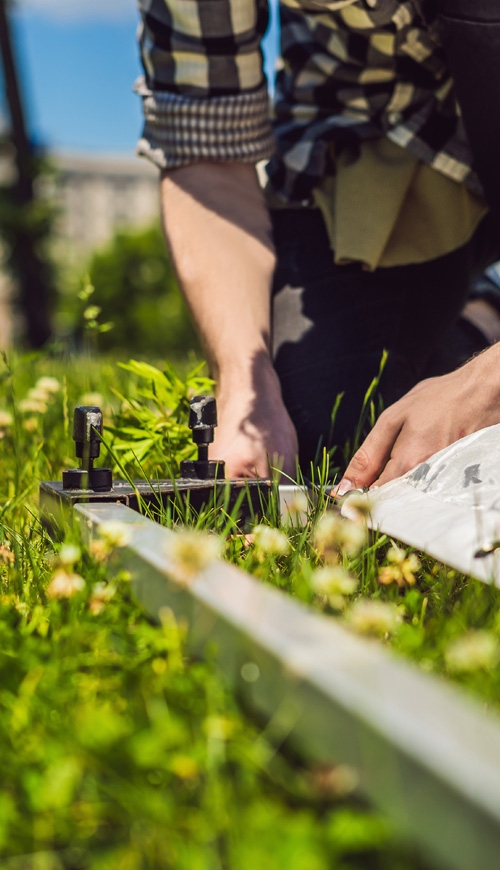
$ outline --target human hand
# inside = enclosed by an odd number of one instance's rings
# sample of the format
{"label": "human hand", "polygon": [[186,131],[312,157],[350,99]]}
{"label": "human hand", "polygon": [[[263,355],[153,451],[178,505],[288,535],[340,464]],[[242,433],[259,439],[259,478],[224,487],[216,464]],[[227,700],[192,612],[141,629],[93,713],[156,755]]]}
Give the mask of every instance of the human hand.
{"label": "human hand", "polygon": [[220,391],[218,395],[218,412],[219,424],[216,430],[215,440],[210,449],[210,458],[226,461],[226,476],[231,478],[248,477],[269,477],[273,469],[280,468],[283,473],[293,478],[296,476],[296,459],[298,452],[298,442],[294,426],[283,404],[277,378],[274,376],[266,388],[256,392],[251,389],[234,389],[227,391]]}
{"label": "human hand", "polygon": [[337,491],[339,496],[356,487],[378,486],[404,474],[440,450],[466,435],[483,428],[500,422],[500,342],[453,373],[421,381],[401,399],[385,410],[349,464]]}

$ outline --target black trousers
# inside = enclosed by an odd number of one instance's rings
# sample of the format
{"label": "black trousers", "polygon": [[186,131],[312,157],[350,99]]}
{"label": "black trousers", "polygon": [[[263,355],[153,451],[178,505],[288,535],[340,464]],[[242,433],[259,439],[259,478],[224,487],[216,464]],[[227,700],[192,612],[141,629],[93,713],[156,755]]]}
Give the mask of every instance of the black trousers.
{"label": "black trousers", "polygon": [[[389,352],[378,392],[380,403],[387,407],[402,396],[421,379],[453,370],[481,348],[477,331],[459,318],[473,281],[487,266],[500,258],[500,233],[486,216],[471,243],[445,256],[422,264],[367,271],[358,265],[335,266],[321,212],[316,209],[299,208],[273,211],[272,216],[275,242],[278,260],[273,291],[273,346],[274,364],[280,379],[284,401],[298,432],[300,464],[306,473],[319,458],[323,448],[342,447],[352,439],[358,423],[365,393],[379,369],[383,351]],[[340,393],[342,397],[332,428],[332,410]],[[340,453],[334,456],[335,465],[342,462]]]}

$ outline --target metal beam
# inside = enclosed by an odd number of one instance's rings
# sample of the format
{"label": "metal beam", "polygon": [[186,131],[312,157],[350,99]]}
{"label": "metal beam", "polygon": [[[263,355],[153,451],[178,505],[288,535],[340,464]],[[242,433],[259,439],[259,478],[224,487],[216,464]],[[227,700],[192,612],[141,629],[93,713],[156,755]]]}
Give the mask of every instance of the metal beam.
{"label": "metal beam", "polygon": [[188,624],[188,650],[214,657],[252,709],[272,720],[279,742],[290,736],[298,750],[309,760],[351,765],[358,773],[360,790],[395,820],[403,831],[436,865],[456,870],[498,870],[500,847],[500,719],[471,702],[460,690],[398,658],[377,642],[355,636],[336,620],[314,612],[278,590],[261,583],[235,567],[219,560],[187,584],[175,582],[167,549],[174,533],[120,504],[78,504],[74,511],[88,537],[94,535],[104,521],[119,521],[127,525],[131,534],[130,544],[114,553],[114,566],[130,571],[134,593],[149,615],[156,620],[162,608],[171,607],[178,621]]}

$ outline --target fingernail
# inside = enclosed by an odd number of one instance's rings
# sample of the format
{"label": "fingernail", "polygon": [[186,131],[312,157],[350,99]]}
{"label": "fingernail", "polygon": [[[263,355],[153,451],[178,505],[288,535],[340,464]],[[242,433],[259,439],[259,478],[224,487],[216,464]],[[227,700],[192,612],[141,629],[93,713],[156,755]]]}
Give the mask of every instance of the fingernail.
{"label": "fingernail", "polygon": [[336,495],[341,497],[354,488],[354,484],[349,480],[344,477],[340,482],[338,486],[336,491]]}

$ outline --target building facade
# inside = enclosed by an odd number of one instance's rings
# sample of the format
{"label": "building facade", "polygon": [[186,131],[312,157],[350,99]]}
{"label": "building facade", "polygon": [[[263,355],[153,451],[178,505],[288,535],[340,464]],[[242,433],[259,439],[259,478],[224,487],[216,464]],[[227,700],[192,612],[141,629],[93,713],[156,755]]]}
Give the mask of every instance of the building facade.
{"label": "building facade", "polygon": [[[119,229],[132,229],[146,226],[159,217],[159,171],[146,161],[121,155],[103,154],[72,154],[56,153],[48,156],[54,171],[44,180],[40,194],[54,204],[57,213],[55,230],[54,253],[57,260],[65,265],[83,263],[93,251],[106,244]],[[12,288],[10,279],[2,262],[3,254],[0,240],[0,348],[7,347],[12,341],[17,330],[12,310]],[[10,170],[9,160],[0,166],[0,177],[5,181]]]}
{"label": "building facade", "polygon": [[159,214],[159,171],[146,161],[131,157],[103,155],[56,154],[51,158],[56,171],[48,187],[47,193],[58,209],[56,228],[58,252],[72,260],[79,258],[106,244],[119,229],[136,228],[150,224]]}

